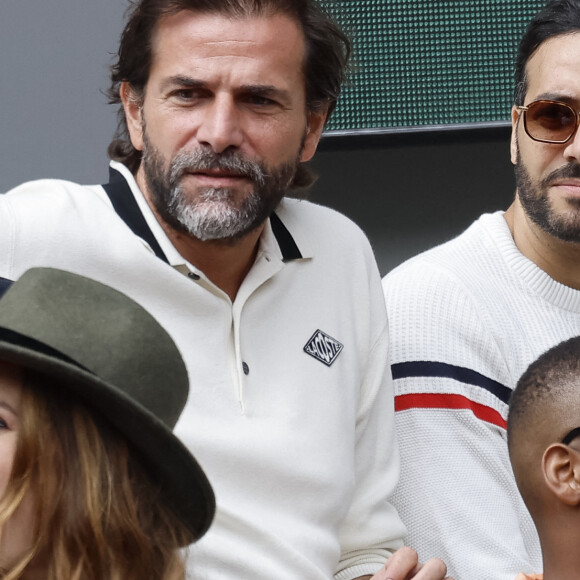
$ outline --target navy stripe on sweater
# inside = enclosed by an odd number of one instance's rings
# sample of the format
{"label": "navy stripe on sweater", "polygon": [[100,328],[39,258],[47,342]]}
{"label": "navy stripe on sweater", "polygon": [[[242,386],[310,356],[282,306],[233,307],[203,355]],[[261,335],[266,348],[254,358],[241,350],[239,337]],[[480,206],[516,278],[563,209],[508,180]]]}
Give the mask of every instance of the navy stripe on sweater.
{"label": "navy stripe on sweater", "polygon": [[511,393],[511,389],[494,380],[487,377],[471,369],[441,362],[425,361],[410,361],[408,362],[396,363],[391,366],[393,379],[398,379],[410,377],[434,377],[449,378],[485,389],[508,405]]}

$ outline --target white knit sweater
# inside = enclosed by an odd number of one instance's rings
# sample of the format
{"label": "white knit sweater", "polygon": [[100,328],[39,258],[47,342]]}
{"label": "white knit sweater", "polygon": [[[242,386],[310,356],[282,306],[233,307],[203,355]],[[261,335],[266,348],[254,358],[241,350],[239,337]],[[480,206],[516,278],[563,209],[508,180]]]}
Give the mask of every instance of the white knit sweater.
{"label": "white knit sweater", "polygon": [[507,451],[505,430],[509,395],[523,371],[538,355],[560,341],[580,333],[580,292],[558,283],[518,251],[501,212],[483,215],[460,237],[411,259],[391,272],[383,281],[390,321],[391,359],[395,382],[396,418],[402,458],[401,479],[393,500],[409,530],[407,544],[418,549],[421,559],[439,555],[449,564],[449,573],[459,580],[513,580],[519,571],[538,572],[542,570],[539,544],[535,528],[515,486]]}

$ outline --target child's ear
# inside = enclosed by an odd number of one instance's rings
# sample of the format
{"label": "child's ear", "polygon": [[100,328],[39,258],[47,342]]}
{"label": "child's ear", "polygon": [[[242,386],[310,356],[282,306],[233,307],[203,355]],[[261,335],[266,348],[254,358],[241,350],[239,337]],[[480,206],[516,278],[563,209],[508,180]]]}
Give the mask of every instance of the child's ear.
{"label": "child's ear", "polygon": [[560,443],[556,443],[549,446],[544,453],[542,460],[542,466],[544,479],[549,489],[564,503],[571,506],[576,506],[580,505],[580,452],[566,445]]}

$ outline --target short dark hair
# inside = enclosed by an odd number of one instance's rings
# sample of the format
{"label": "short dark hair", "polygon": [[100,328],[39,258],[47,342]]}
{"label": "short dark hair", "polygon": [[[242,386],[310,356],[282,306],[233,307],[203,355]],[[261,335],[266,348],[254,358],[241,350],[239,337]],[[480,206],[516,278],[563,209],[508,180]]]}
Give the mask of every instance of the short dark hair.
{"label": "short dark hair", "polygon": [[108,94],[110,104],[119,104],[117,132],[108,149],[109,157],[122,162],[134,173],[141,162],[141,152],[134,149],[130,141],[126,119],[121,105],[120,88],[122,82],[128,82],[136,95],[142,97],[148,80],[152,61],[152,46],[155,29],[161,18],[186,10],[203,13],[216,13],[233,16],[284,14],[296,20],[300,25],[304,34],[306,46],[306,56],[304,67],[307,107],[309,111],[320,111],[327,107],[329,116],[335,106],[346,76],[351,47],[349,39],[315,0],[130,0],[128,19],[122,34],[116,60],[111,69],[111,83]]}
{"label": "short dark hair", "polygon": [[515,105],[523,105],[528,86],[526,67],[529,60],[542,43],[553,37],[576,32],[580,32],[580,0],[551,0],[534,18],[529,24],[519,45],[515,69],[515,84],[514,101]]}
{"label": "short dark hair", "polygon": [[580,335],[564,341],[553,347],[544,353],[530,365],[520,378],[510,398],[508,421],[508,446],[512,439],[513,432],[529,420],[533,420],[533,416],[546,411],[546,401],[557,400],[559,393],[569,391],[570,385],[580,381]]}

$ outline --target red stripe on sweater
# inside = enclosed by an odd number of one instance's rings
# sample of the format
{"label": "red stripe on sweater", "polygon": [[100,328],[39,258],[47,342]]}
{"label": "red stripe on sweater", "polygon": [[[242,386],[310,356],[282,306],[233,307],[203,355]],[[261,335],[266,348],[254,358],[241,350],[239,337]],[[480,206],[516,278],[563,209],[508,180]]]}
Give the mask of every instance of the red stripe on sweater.
{"label": "red stripe on sweater", "polygon": [[420,408],[445,409],[468,409],[472,411],[474,415],[480,419],[506,429],[507,423],[503,418],[496,410],[489,407],[472,401],[465,396],[453,394],[431,393],[422,393],[420,394],[414,394],[400,395],[395,397],[395,411],[401,411]]}

